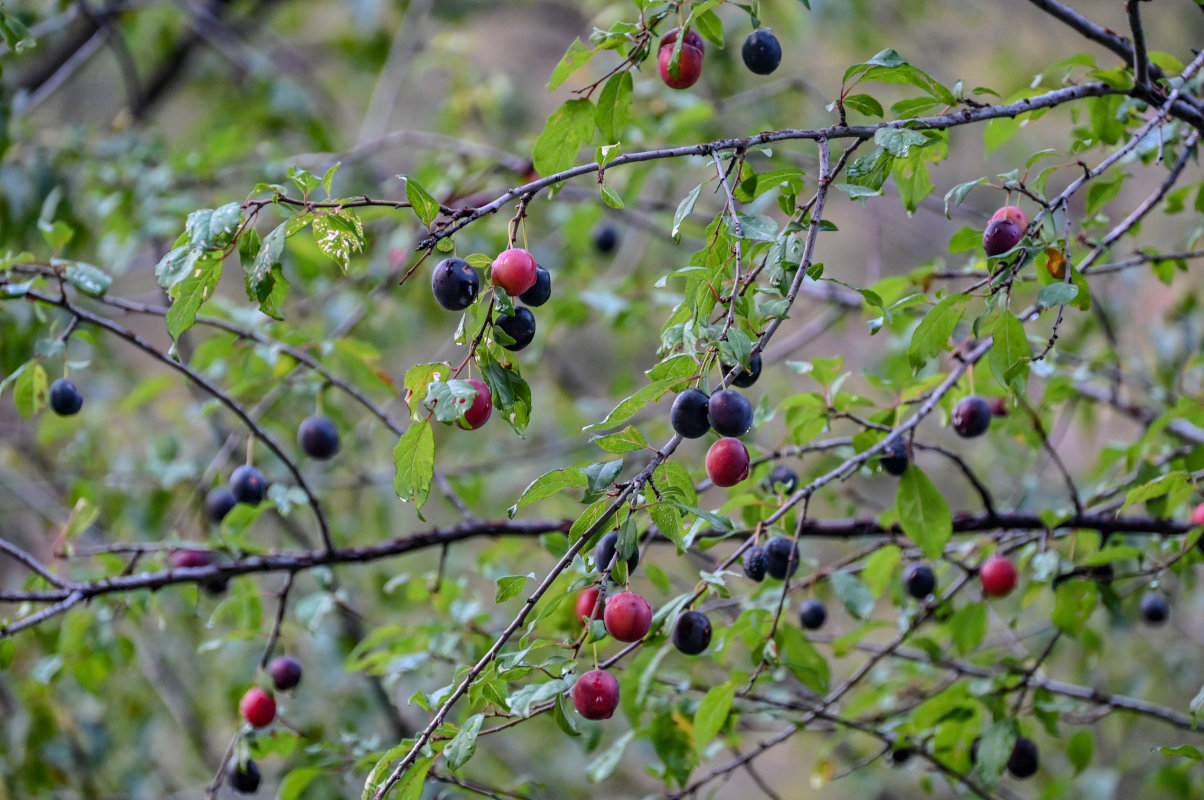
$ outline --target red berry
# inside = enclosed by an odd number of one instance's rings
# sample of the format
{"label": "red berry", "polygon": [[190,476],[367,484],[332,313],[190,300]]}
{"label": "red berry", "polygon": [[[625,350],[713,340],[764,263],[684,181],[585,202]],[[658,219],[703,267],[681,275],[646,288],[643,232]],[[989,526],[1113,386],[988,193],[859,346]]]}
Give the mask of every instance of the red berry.
{"label": "red berry", "polygon": [[578,595],[576,602],[575,617],[578,622],[585,624],[588,619],[601,619],[603,615],[603,606],[597,602],[600,589],[595,585],[587,588]]}
{"label": "red berry", "polygon": [[992,556],[983,563],[979,570],[979,574],[984,594],[999,597],[1005,596],[1012,592],[1017,584],[1018,576],[1016,568],[1007,558],[1000,556]]}
{"label": "red berry", "polygon": [[491,391],[487,384],[477,379],[470,379],[466,381],[475,387],[479,392],[466,412],[463,419],[456,421],[459,427],[466,430],[475,430],[484,425],[490,417],[492,410],[492,404]]}
{"label": "red berry", "polygon": [[1197,505],[1193,511],[1191,517],[1191,524],[1197,526],[1204,525],[1204,503]]}
{"label": "red berry", "polygon": [[663,42],[658,52],[658,63],[660,75],[664,83],[671,88],[680,90],[688,88],[697,82],[701,74],[703,61],[703,51],[686,43],[682,44],[678,60],[675,68],[673,62],[674,45]]}
{"label": "red berry", "polygon": [[608,633],[618,641],[627,642],[635,642],[640,640],[650,631],[652,616],[651,607],[643,597],[633,592],[623,592],[606,598],[603,618]]}
{"label": "red berry", "polygon": [[574,704],[578,712],[587,719],[594,720],[610,719],[619,704],[619,686],[616,678],[609,673],[602,670],[595,669],[584,673],[574,685],[572,692]]}
{"label": "red berry", "polygon": [[708,450],[705,460],[707,474],[716,486],[725,487],[734,486],[747,478],[749,473],[750,459],[747,449],[738,439],[728,437],[716,441]]}
{"label": "red berry", "polygon": [[516,297],[526,292],[535,285],[538,276],[536,260],[526,249],[513,248],[504,251],[492,262],[491,279],[494,285],[500,286],[509,296]]}
{"label": "red berry", "polygon": [[253,687],[246,692],[239,704],[239,710],[244,719],[254,727],[261,728],[271,724],[276,714],[276,703],[271,693],[261,688]]}

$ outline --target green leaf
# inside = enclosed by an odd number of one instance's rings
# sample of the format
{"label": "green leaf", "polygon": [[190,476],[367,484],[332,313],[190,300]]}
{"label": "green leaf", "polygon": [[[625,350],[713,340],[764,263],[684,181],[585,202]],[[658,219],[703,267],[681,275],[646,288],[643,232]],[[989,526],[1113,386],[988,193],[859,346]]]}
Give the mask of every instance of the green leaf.
{"label": "green leaf", "polygon": [[607,452],[619,454],[649,447],[648,442],[638,429],[630,425],[619,431],[611,434],[593,437],[593,443]]}
{"label": "green leaf", "polygon": [[566,690],[568,686],[567,681],[558,678],[550,681],[524,686],[507,698],[507,704],[513,712],[524,718],[530,716],[533,707],[552,699]]}
{"label": "green leaf", "polygon": [[667,503],[655,503],[648,508],[649,515],[661,534],[676,545],[678,555],[685,553],[684,531],[682,527],[680,513],[677,506]]}
{"label": "green leaf", "polygon": [[313,781],[320,777],[324,774],[324,770],[317,767],[303,767],[289,771],[280,785],[278,796],[280,800],[298,800]]}
{"label": "green leaf", "polygon": [[45,371],[39,362],[33,361],[27,363],[9,378],[15,377],[14,388],[14,400],[17,411],[25,418],[30,418],[48,403],[48,381]]}
{"label": "green leaf", "polygon": [[629,729],[586,766],[585,773],[588,781],[592,783],[599,783],[612,776],[621,764],[627,748],[633,740],[636,732],[634,729]]}
{"label": "green leaf", "polygon": [[1080,729],[1071,736],[1066,749],[1068,758],[1074,768],[1076,774],[1081,773],[1090,763],[1094,753],[1094,737],[1088,729]]}
{"label": "green leaf", "polygon": [[424,406],[433,413],[436,420],[446,424],[455,423],[464,419],[466,413],[478,396],[478,388],[466,380],[455,379],[447,381],[434,381],[427,386]]}
{"label": "green leaf", "polygon": [[1005,310],[996,322],[993,329],[993,343],[988,355],[988,362],[992,372],[1001,385],[1011,387],[1019,393],[1023,390],[1024,379],[1027,375],[1028,362],[1032,354],[1023,325],[1013,313]]}
{"label": "green leaf", "polygon": [[846,609],[855,619],[864,619],[872,612],[875,604],[875,597],[863,581],[856,575],[848,571],[840,570],[830,574],[829,579],[834,591],[841,600]]}
{"label": "green leaf", "polygon": [[530,387],[520,375],[516,364],[502,366],[488,350],[477,349],[483,378],[490,387],[494,396],[495,408],[518,435],[523,437],[530,418],[532,407],[532,397]]}
{"label": "green leaf", "polygon": [[500,604],[514,598],[522,592],[525,585],[532,578],[529,576],[506,576],[496,580],[495,601],[496,604]]}
{"label": "green leaf", "polygon": [[1037,303],[1044,308],[1051,308],[1055,306],[1069,303],[1075,300],[1079,293],[1078,287],[1070,283],[1059,282],[1050,284],[1042,288],[1038,296]]}
{"label": "green leaf", "polygon": [[914,331],[908,351],[909,362],[916,371],[923,366],[928,359],[933,357],[945,350],[949,339],[964,313],[964,305],[970,299],[965,295],[958,294],[947,297],[930,310]]}
{"label": "green leaf", "polygon": [[549,92],[553,91],[565,82],[570,75],[589,62],[595,52],[582,43],[578,36],[570,45],[564,56],[553,70],[548,86]]}
{"label": "green leaf", "polygon": [[622,400],[607,416],[604,420],[585,427],[583,431],[588,432],[596,429],[613,427],[626,421],[651,403],[657,401],[675,385],[680,379],[669,378],[656,381],[638,391],[633,395]]}
{"label": "green leaf", "polygon": [[878,549],[865,560],[861,576],[874,597],[880,597],[896,576],[898,565],[901,559],[901,552],[898,546],[891,544]]}
{"label": "green leaf", "polygon": [[246,279],[248,298],[261,303],[270,296],[275,282],[274,273],[280,266],[286,239],[287,221],[274,228],[264,239],[258,253],[252,262],[243,262]]}
{"label": "green leaf", "polygon": [[711,688],[700,703],[694,717],[694,743],[696,755],[701,760],[706,748],[723,727],[726,721],[732,705],[737,687],[735,683],[729,682]]}
{"label": "green leaf", "polygon": [[674,215],[673,224],[671,230],[671,235],[675,242],[680,240],[680,229],[681,225],[692,212],[699,196],[701,190],[704,184],[699,184],[686,195],[679,203]]}
{"label": "green leaf", "polygon": [[568,101],[550,116],[534,147],[533,158],[535,168],[542,176],[550,176],[576,165],[579,149],[590,141],[595,124],[595,109],[591,101],[584,99],[576,99]]}
{"label": "green leaf", "polygon": [[350,210],[342,209],[336,212],[319,215],[313,221],[313,234],[315,242],[320,250],[339,265],[344,273],[349,271],[351,253],[361,251],[365,242],[362,222]]}
{"label": "green leaf", "polygon": [[413,210],[423,224],[429,228],[431,224],[438,216],[440,212],[439,204],[425,189],[420,183],[411,177],[402,175],[401,179],[405,180],[407,199],[410,203]]}
{"label": "green leaf", "polygon": [[419,423],[412,423],[399,440],[393,451],[395,470],[394,490],[401,500],[413,501],[417,509],[421,509],[429,495],[434,469],[434,438],[430,423],[424,421]]}
{"label": "green leaf", "polygon": [[923,133],[903,128],[879,128],[875,133],[874,142],[878,145],[897,158],[907,158],[912,147],[923,147],[929,144],[929,139]]}
{"label": "green leaf", "polygon": [[912,464],[899,479],[896,508],[900,523],[904,531],[929,559],[936,560],[942,556],[944,548],[952,536],[952,518],[949,507],[938,489],[917,465]]}
{"label": "green leaf", "polygon": [[797,679],[816,692],[823,693],[827,691],[830,679],[830,672],[827,662],[811,644],[800,629],[791,625],[783,625],[778,628],[775,638],[781,662],[790,669]]}
{"label": "green leaf", "polygon": [[484,714],[475,714],[469,718],[445,748],[443,754],[447,758],[448,766],[453,771],[457,770],[470,760],[475,753],[478,735],[484,719]]}
{"label": "green leaf", "polygon": [[[80,291],[93,296],[101,296],[106,293],[112,282],[112,278],[102,270],[95,266],[82,262],[73,261],[68,263],[64,272],[65,279]],[[52,261],[52,264],[59,265]]]}
{"label": "green leaf", "polygon": [[554,708],[554,718],[559,728],[568,735],[576,737],[581,735],[581,731],[577,726],[577,722],[574,714],[570,713],[569,707],[570,701],[567,695],[560,695],[557,698]]}
{"label": "green leaf", "polygon": [[884,116],[884,111],[880,102],[868,94],[852,94],[843,100],[845,107],[866,115],[880,118]]}
{"label": "green leaf", "polygon": [[166,318],[167,331],[173,340],[178,340],[181,334],[193,326],[197,313],[202,305],[211,297],[222,275],[222,259],[215,257],[208,257],[197,262],[192,274],[179,283],[176,290],[176,298],[169,309]]}
{"label": "green leaf", "polygon": [[948,625],[951,631],[954,648],[958,655],[965,656],[976,650],[984,640],[988,627],[988,610],[985,603],[968,603],[957,610],[950,619]]}
{"label": "green leaf", "polygon": [[612,144],[620,141],[622,132],[630,119],[630,106],[633,87],[633,79],[630,71],[623,70],[610,77],[604,85],[599,97],[596,118],[597,124],[605,143]]}
{"label": "green leaf", "polygon": [[604,493],[610,488],[623,466],[623,458],[608,462],[592,464],[582,470],[587,480],[587,494],[594,495]]}
{"label": "green leaf", "polygon": [[1157,752],[1164,755],[1184,757],[1194,761],[1199,761],[1204,760],[1204,754],[1198,749],[1189,745],[1181,745],[1175,748],[1161,747],[1157,747],[1153,748],[1153,752]]}
{"label": "green leaf", "polygon": [[625,205],[620,195],[608,184],[603,184],[600,188],[601,196],[603,200],[609,207],[617,209],[623,209]]}
{"label": "green leaf", "polygon": [[1060,583],[1056,588],[1054,609],[1051,615],[1052,622],[1062,630],[1073,637],[1078,635],[1096,607],[1099,596],[1098,586],[1095,582],[1071,580]]}
{"label": "green leaf", "polygon": [[162,257],[156,266],[155,273],[160,286],[165,289],[169,289],[192,273],[196,261],[203,255],[202,251],[191,247],[177,247]]}
{"label": "green leaf", "polygon": [[189,214],[186,223],[185,233],[193,247],[203,250],[222,249],[232,241],[234,235],[242,223],[242,213],[240,203],[232,202],[215,209],[200,209]]}
{"label": "green leaf", "polygon": [[974,187],[985,182],[987,178],[983,177],[972,181],[960,184],[954,187],[947,192],[944,199],[944,211],[947,218],[951,219],[950,210],[950,206],[959,206]]}
{"label": "green leaf", "polygon": [[[393,764],[409,752],[415,743],[415,740],[405,740],[387,752],[379,759],[366,780],[361,800],[373,800],[381,792],[385,780],[392,770]],[[394,796],[390,800],[420,800],[424,789],[426,776],[434,761],[434,756],[417,759],[403,775],[394,789]]]}
{"label": "green leaf", "polygon": [[566,489],[584,487],[587,483],[587,478],[580,468],[564,468],[550,471],[542,475],[534,481],[524,490],[517,503],[508,509],[508,517],[513,518],[519,509],[538,501],[546,498]]}

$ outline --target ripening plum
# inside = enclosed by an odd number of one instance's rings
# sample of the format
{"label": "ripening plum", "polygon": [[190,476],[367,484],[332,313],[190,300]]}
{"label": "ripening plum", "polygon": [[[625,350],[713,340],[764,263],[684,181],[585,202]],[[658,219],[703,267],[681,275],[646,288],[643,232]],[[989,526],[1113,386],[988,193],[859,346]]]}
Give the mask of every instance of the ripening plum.
{"label": "ripening plum", "polygon": [[731,487],[746,479],[749,473],[750,459],[747,449],[738,439],[728,437],[720,439],[710,446],[705,458],[706,474],[717,487]]}
{"label": "ripening plum", "polygon": [[576,709],[585,719],[596,720],[610,719],[619,704],[619,685],[616,677],[603,670],[595,669],[582,674],[573,686],[572,695]]}
{"label": "ripening plum", "polygon": [[511,297],[517,297],[528,291],[536,284],[538,277],[537,263],[531,253],[522,248],[512,248],[504,251],[496,257],[491,266],[491,280],[493,284],[500,287]]}

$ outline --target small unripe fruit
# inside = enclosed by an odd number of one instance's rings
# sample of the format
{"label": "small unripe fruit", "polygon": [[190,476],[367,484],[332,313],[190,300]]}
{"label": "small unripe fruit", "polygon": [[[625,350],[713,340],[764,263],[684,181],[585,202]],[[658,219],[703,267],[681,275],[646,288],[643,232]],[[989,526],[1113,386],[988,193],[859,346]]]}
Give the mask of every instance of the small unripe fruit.
{"label": "small unripe fruit", "polygon": [[1159,625],[1165,622],[1169,615],[1169,606],[1166,596],[1156,591],[1151,591],[1143,595],[1140,604],[1140,609],[1142,617],[1146,622],[1152,625]]}
{"label": "small unripe fruit", "polygon": [[432,274],[432,289],[436,300],[444,309],[456,311],[465,309],[472,305],[476,298],[479,290],[479,275],[466,260],[458,258],[448,258],[438,263]]}
{"label": "small unripe fruit", "polygon": [[1023,230],[1009,219],[1004,218],[990,221],[983,234],[983,247],[987,256],[992,257],[1008,252],[1019,244],[1023,237]]}
{"label": "small unripe fruit", "polygon": [[325,460],[332,457],[338,452],[340,444],[338,432],[332,420],[322,415],[314,415],[304,419],[298,429],[298,442],[303,451],[310,457],[321,460]]}
{"label": "small unripe fruit", "polygon": [[798,483],[798,477],[796,473],[784,464],[779,464],[771,471],[766,480],[767,487],[771,492],[783,494],[791,494],[797,489]]}
{"label": "small unripe fruit", "polygon": [[1001,597],[1010,594],[1018,583],[1018,573],[1011,561],[1002,556],[992,556],[983,563],[978,571],[984,594],[988,596]]}
{"label": "small unripe fruit", "polygon": [[[740,371],[737,375],[730,383],[736,387],[745,388],[751,387],[758,379],[762,371],[763,360],[760,353],[751,357],[748,369],[740,365]],[[727,376],[736,365],[721,364],[720,368],[722,376]]]}
{"label": "small unripe fruit", "polygon": [[794,575],[799,566],[800,560],[797,544],[791,539],[781,536],[772,537],[766,544],[767,569],[770,576],[776,579],[782,580]]}
{"label": "small unripe fruit", "polygon": [[296,659],[290,656],[279,656],[272,661],[267,669],[276,689],[282,691],[292,689],[298,685],[302,677],[302,666]]}
{"label": "small unripe fruit", "polygon": [[244,465],[235,469],[231,475],[230,484],[231,492],[238,502],[251,505],[258,505],[265,498],[267,487],[266,480],[261,472],[253,466]]}
{"label": "small unripe fruit", "polygon": [[[603,536],[599,541],[594,551],[595,565],[596,569],[600,571],[608,567],[614,558],[618,542],[618,535],[617,531],[611,531]],[[630,575],[639,564],[639,551],[636,547],[626,562],[627,574]],[[611,577],[612,581],[618,582],[612,573]],[[615,563],[617,568],[620,563]]]}
{"label": "small unripe fruit", "polygon": [[519,299],[528,306],[537,307],[544,305],[551,297],[551,279],[550,272],[545,268],[537,264],[537,278],[535,284],[525,292],[520,295]]}
{"label": "small unripe fruit", "polygon": [[607,632],[618,641],[627,642],[635,642],[641,640],[650,631],[652,616],[651,607],[643,597],[633,592],[624,592],[607,597],[603,617]]}
{"label": "small unripe fruit", "polygon": [[1191,525],[1198,526],[1204,525],[1204,503],[1201,503],[1194,508],[1191,517]]}
{"label": "small unripe fruit", "polygon": [[254,760],[248,759],[241,765],[237,759],[231,759],[227,766],[227,782],[233,791],[239,794],[254,794],[258,791],[261,781],[260,772]]}
{"label": "small unripe fruit", "polygon": [[703,40],[695,31],[687,32],[681,45],[678,63],[673,65],[673,56],[679,29],[673,29],[661,41],[658,52],[658,65],[660,76],[666,85],[674,89],[684,89],[693,85],[701,75],[704,51]]}
{"label": "small unripe fruit", "polygon": [[588,619],[602,619],[604,607],[602,603],[598,603],[598,598],[600,591],[597,586],[591,586],[582,591],[577,597],[575,608],[575,614],[576,620],[584,625],[588,625]]}
{"label": "small unripe fruit", "polygon": [[513,343],[501,345],[506,349],[515,352],[520,351],[530,344],[534,337],[536,329],[536,322],[534,316],[530,310],[524,307],[516,307],[513,314],[498,314],[495,325],[513,339]]}
{"label": "small unripe fruit", "polygon": [[909,450],[907,443],[902,437],[897,437],[888,444],[881,453],[880,463],[884,471],[895,476],[901,476],[905,471],[910,461]]}
{"label": "small unripe fruit", "polygon": [[990,219],[992,221],[1000,219],[1006,219],[1012,222],[1023,231],[1028,227],[1029,221],[1026,213],[1017,206],[1011,205],[1007,205],[997,210]]}
{"label": "small unripe fruit", "polygon": [[825,624],[827,617],[827,613],[826,608],[822,602],[816,599],[807,599],[800,607],[800,622],[803,627],[809,630],[815,630],[820,628]]}
{"label": "small unripe fruit", "polygon": [[759,29],[752,32],[745,40],[742,46],[742,58],[747,68],[754,73],[760,75],[768,75],[775,71],[781,62],[782,50],[779,41],[769,30]]}
{"label": "small unripe fruit", "polygon": [[687,655],[696,655],[703,652],[709,645],[712,638],[712,627],[708,618],[701,612],[692,610],[680,615],[673,631],[672,638],[673,643],[678,650]]}
{"label": "small unripe fruit", "polygon": [[1022,779],[1030,777],[1037,772],[1039,765],[1038,751],[1035,743],[1022,736],[1017,738],[1015,745],[1007,763],[1007,769],[1014,777]]}
{"label": "small unripe fruit", "polygon": [[1006,398],[1000,397],[993,397],[988,402],[993,417],[1004,417],[1008,415],[1008,407]]}
{"label": "small unripe fruit", "polygon": [[526,249],[512,248],[501,252],[493,262],[491,268],[491,280],[493,284],[500,287],[511,297],[517,297],[532,288],[537,280],[537,265],[535,259]]}
{"label": "small unripe fruit", "polygon": [[206,515],[210,522],[214,524],[220,524],[227,514],[237,505],[238,501],[230,489],[222,486],[212,488],[207,494],[204,504]]}
{"label": "small unripe fruit", "polygon": [[604,222],[598,225],[593,232],[593,242],[594,246],[600,253],[609,254],[614,250],[618,243],[618,233],[615,227],[609,223]]}
{"label": "small unripe fruit", "polygon": [[739,437],[747,433],[751,428],[753,420],[753,410],[750,401],[737,391],[726,389],[713,393],[708,402],[708,420],[717,433],[726,437]]}
{"label": "small unripe fruit", "polygon": [[697,388],[689,388],[678,394],[671,407],[670,418],[671,425],[676,433],[685,438],[691,439],[700,438],[710,431],[711,427],[708,417],[708,396]]}
{"label": "small unripe fruit", "polygon": [[989,427],[992,416],[990,407],[984,399],[976,395],[964,398],[955,406],[952,417],[952,426],[959,435],[966,438],[976,437],[986,432]]}
{"label": "small unripe fruit", "polygon": [[705,464],[707,475],[717,487],[728,487],[736,485],[747,478],[749,473],[750,459],[747,449],[737,438],[723,438],[711,445],[706,455]]}
{"label": "small unripe fruit", "polygon": [[261,728],[271,724],[276,715],[276,703],[270,692],[258,687],[253,687],[245,693],[239,704],[240,713],[247,722],[254,727]]}
{"label": "small unripe fruit", "polygon": [[617,679],[609,673],[602,670],[595,669],[587,672],[580,676],[574,685],[572,695],[575,707],[584,718],[591,720],[609,719],[617,708],[619,703],[619,685]]}
{"label": "small unripe fruit", "polygon": [[54,380],[49,389],[49,405],[53,412],[60,416],[70,416],[76,414],[82,408],[83,398],[73,382],[64,378]]}
{"label": "small unripe fruit", "polygon": [[458,427],[467,430],[476,430],[485,424],[491,416],[492,408],[492,400],[490,387],[482,381],[470,378],[467,382],[477,389],[477,394],[462,419],[457,420]]}
{"label": "small unripe fruit", "polygon": [[760,583],[765,577],[768,567],[768,555],[764,549],[756,544],[746,549],[742,562],[742,567],[747,578]]}
{"label": "small unripe fruit", "polygon": [[923,600],[932,594],[936,586],[935,572],[926,564],[910,564],[904,573],[904,582],[907,592],[914,598]]}

